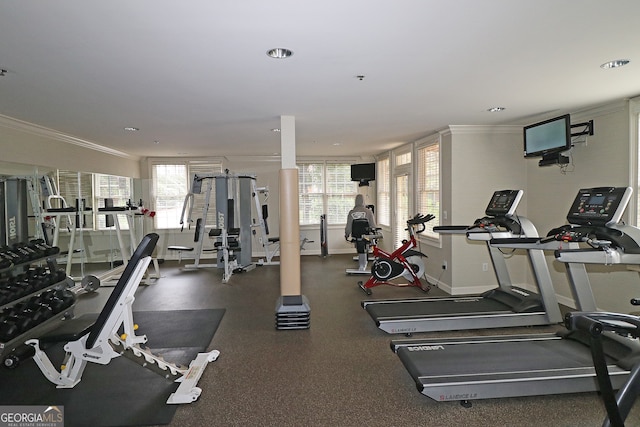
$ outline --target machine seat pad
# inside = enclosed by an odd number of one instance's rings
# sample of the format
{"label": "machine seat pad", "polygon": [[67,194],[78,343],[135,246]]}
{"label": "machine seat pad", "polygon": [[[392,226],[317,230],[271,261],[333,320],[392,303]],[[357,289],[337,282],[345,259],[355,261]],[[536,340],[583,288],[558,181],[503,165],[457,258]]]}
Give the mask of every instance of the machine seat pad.
{"label": "machine seat pad", "polygon": [[279,237],[272,237],[268,238],[268,240],[270,243],[275,243],[280,241]]}
{"label": "machine seat pad", "polygon": [[65,212],[63,213],[70,212],[76,212],[76,208],[74,207],[66,207],[64,208],[50,208],[46,209],[47,212],[56,213]]}
{"label": "machine seat pad", "polygon": [[125,206],[126,207],[117,207],[113,206],[115,207],[99,207],[98,210],[100,212],[105,212],[114,211],[123,212],[129,209]]}
{"label": "machine seat pad", "polygon": [[167,250],[172,251],[193,251],[194,249],[193,247],[179,246],[169,246],[168,245]]}

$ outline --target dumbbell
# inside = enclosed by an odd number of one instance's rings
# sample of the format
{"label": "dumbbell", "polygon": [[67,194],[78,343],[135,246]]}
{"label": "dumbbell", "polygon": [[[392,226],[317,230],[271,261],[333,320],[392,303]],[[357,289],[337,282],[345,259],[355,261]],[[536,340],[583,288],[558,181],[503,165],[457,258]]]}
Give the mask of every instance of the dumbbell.
{"label": "dumbbell", "polygon": [[21,346],[13,350],[10,354],[6,356],[3,363],[6,368],[11,369],[15,369],[21,362],[30,358],[35,355],[35,347],[28,345],[21,345]]}
{"label": "dumbbell", "polygon": [[30,329],[35,325],[32,318],[32,312],[29,311],[9,316],[8,316],[0,326],[0,341],[7,342]]}
{"label": "dumbbell", "polygon": [[40,251],[46,256],[54,255],[55,254],[59,253],[59,248],[57,247],[51,246],[45,243],[44,240],[40,239],[34,239],[36,240],[31,240],[29,243],[29,247],[31,247]]}
{"label": "dumbbell", "polygon": [[19,335],[20,331],[17,325],[12,321],[8,319],[10,318],[5,318],[0,324],[0,341],[5,343],[10,341]]}
{"label": "dumbbell", "polygon": [[17,254],[12,251],[9,247],[5,246],[3,246],[0,250],[0,255],[4,258],[10,261],[11,261],[12,264],[16,264],[21,262],[21,257]]}
{"label": "dumbbell", "polygon": [[50,306],[43,303],[39,304],[37,308],[33,309],[32,319],[34,323],[34,326],[44,322],[54,316],[54,313]]}
{"label": "dumbbell", "polygon": [[76,300],[75,294],[71,291],[68,289],[60,289],[55,291],[55,294],[57,298],[61,299],[64,303],[64,308],[67,308],[74,304]]}
{"label": "dumbbell", "polygon": [[7,304],[16,299],[15,297],[14,299],[14,293],[9,290],[2,288],[0,288],[0,306]]}
{"label": "dumbbell", "polygon": [[5,294],[7,299],[7,303],[14,301],[18,299],[23,295],[22,293],[22,289],[13,285],[8,285],[4,287],[3,286],[2,290],[4,294]]}
{"label": "dumbbell", "polygon": [[57,269],[49,272],[50,276],[50,280],[52,284],[60,282],[66,279],[67,276],[65,270],[61,268]]}
{"label": "dumbbell", "polygon": [[20,242],[13,245],[13,250],[19,253],[28,261],[37,259],[45,257],[44,251],[37,250],[36,248],[30,247]]}
{"label": "dumbbell", "polygon": [[11,267],[13,264],[10,260],[4,257],[0,256],[0,270],[2,270]]}
{"label": "dumbbell", "polygon": [[11,286],[15,291],[18,298],[20,298],[35,292],[36,289],[33,282],[29,282],[28,280],[24,279],[22,280],[16,280]]}
{"label": "dumbbell", "polygon": [[61,312],[66,308],[65,306],[65,302],[61,299],[54,295],[50,298],[43,302],[42,304],[47,306],[51,309],[54,314],[57,314]]}

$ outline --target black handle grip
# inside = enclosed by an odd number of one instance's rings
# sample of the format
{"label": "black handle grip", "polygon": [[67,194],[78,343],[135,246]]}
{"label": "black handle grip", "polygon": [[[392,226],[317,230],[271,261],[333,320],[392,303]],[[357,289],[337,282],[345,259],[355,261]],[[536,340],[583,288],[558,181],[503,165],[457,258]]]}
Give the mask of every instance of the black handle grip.
{"label": "black handle grip", "polygon": [[573,315],[572,313],[568,313],[565,317],[565,325],[568,329],[573,330],[582,330],[587,332],[594,337],[598,336],[603,333],[604,328],[602,323],[587,316],[583,315]]}

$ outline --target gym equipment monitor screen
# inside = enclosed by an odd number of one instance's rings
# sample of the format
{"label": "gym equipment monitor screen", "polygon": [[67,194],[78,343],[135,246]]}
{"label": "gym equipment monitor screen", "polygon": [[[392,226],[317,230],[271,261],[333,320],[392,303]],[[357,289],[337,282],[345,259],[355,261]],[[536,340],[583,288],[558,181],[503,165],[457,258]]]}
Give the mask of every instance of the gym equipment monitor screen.
{"label": "gym equipment monitor screen", "polygon": [[539,157],[551,153],[557,153],[571,149],[571,133],[570,116],[568,114],[524,127],[524,157]]}
{"label": "gym equipment monitor screen", "polygon": [[602,187],[604,188],[581,189],[575,199],[567,216],[568,222],[572,224],[603,226],[619,222],[624,211],[629,201],[632,190],[628,187]]}
{"label": "gym equipment monitor screen", "polygon": [[523,192],[522,190],[503,190],[499,191],[495,191],[485,211],[485,215],[495,217],[512,215],[514,214],[522,196]]}

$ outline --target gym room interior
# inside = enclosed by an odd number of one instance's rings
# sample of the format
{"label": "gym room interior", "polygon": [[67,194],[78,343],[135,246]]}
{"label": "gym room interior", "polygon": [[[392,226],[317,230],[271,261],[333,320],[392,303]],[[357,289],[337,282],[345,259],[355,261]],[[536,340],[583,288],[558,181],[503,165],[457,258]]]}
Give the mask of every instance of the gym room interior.
{"label": "gym room interior", "polygon": [[[0,266],[0,425],[34,420],[58,426],[246,426],[577,426],[640,425],[640,408],[635,406],[640,294],[640,137],[640,52],[637,1],[456,1],[433,0],[296,2],[291,0],[228,2],[146,0],[91,3],[68,0],[47,3],[26,0],[0,4],[0,190],[2,196]],[[401,301],[475,301],[497,288],[542,306],[507,316],[483,310],[447,317],[436,311],[398,321],[377,318],[372,306]],[[377,222],[361,236],[345,236],[347,216],[359,194]],[[502,340],[569,341],[575,332],[581,342],[554,354],[550,346],[530,351]],[[534,132],[561,121],[560,146],[531,148]],[[575,379],[551,378],[559,359],[574,357],[582,364]],[[358,271],[357,238],[366,242],[365,267]],[[498,369],[511,363],[520,364],[514,380]],[[607,368],[603,373],[595,349],[604,344]],[[619,344],[616,354],[606,353],[607,339]],[[357,176],[364,164],[372,176]]]}

